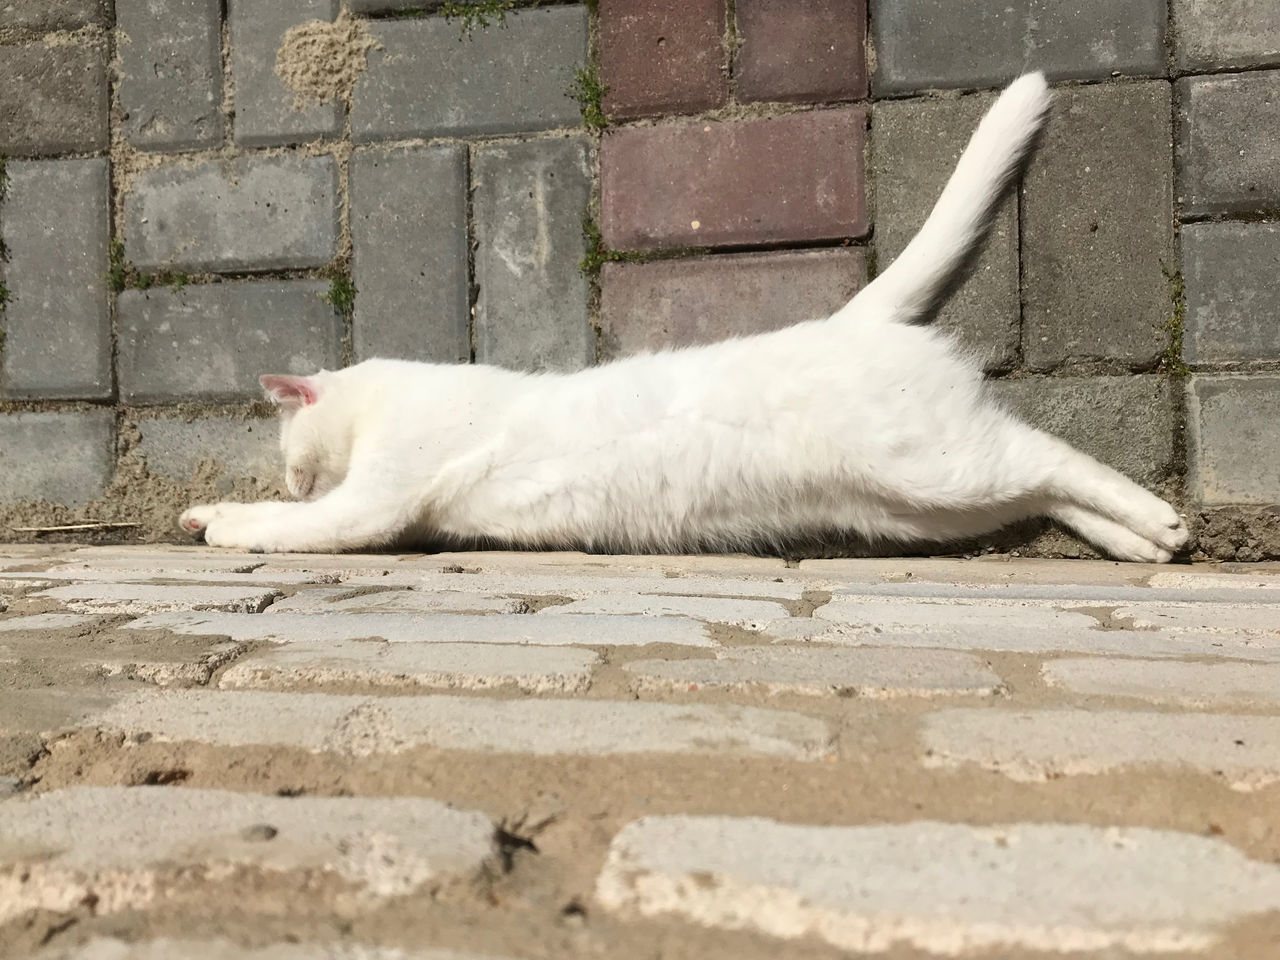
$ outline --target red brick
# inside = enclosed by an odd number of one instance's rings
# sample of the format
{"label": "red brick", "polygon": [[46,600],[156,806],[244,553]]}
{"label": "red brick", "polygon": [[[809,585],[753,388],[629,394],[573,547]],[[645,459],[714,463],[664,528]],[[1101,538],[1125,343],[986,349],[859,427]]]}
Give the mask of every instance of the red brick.
{"label": "red brick", "polygon": [[608,88],[603,104],[608,115],[622,119],[666,113],[695,112],[720,106],[727,101],[728,89],[723,41],[726,28],[725,0],[601,0],[599,7],[599,37],[602,77]]}
{"label": "red brick", "polygon": [[866,0],[737,0],[736,15],[741,42],[736,70],[738,99],[745,101],[826,101],[864,98],[867,94],[865,43],[866,25]]}
{"label": "red brick", "polygon": [[702,121],[615,129],[604,136],[601,152],[602,230],[606,245],[614,249],[644,249],[665,246],[714,246],[861,237],[867,229],[864,171],[865,112],[860,106],[735,122]]}
{"label": "red brick", "polygon": [[681,260],[662,260],[645,263],[607,263],[602,274],[601,330],[603,355],[610,358],[669,347],[713,342],[732,337],[779,329],[804,320],[825,317],[848,301],[866,281],[865,252],[860,248],[834,248],[814,251],[732,254]]}

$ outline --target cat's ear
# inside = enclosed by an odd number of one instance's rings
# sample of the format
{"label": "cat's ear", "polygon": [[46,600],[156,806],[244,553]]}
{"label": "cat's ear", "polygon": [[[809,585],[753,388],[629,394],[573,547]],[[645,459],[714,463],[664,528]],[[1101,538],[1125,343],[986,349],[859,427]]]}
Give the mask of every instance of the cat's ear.
{"label": "cat's ear", "polygon": [[319,398],[319,384],[314,378],[294,375],[263,375],[258,379],[268,399],[287,408],[295,408],[316,403]]}

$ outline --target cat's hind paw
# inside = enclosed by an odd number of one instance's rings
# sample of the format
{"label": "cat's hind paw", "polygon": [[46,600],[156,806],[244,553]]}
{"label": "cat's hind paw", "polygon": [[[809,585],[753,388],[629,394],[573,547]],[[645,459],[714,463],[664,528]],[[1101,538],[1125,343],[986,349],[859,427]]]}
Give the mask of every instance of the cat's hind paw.
{"label": "cat's hind paw", "polygon": [[218,505],[196,505],[183,512],[179,518],[178,523],[179,528],[185,532],[193,535],[197,535],[204,532],[208,525],[219,516]]}

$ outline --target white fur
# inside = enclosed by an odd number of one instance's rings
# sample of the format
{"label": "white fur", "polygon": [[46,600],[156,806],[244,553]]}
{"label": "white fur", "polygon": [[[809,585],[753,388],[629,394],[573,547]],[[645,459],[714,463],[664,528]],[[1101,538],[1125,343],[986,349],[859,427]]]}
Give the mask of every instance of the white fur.
{"label": "white fur", "polygon": [[1015,82],[984,118],[926,225],[891,267],[831,318],[714,345],[641,356],[567,375],[529,375],[486,366],[450,366],[378,359],[308,378],[263,378],[269,394],[284,406],[282,436],[289,490],[303,502],[196,506],[179,523],[211,544],[267,551],[338,551],[425,538],[543,548],[571,547],[620,551],[680,551],[775,546],[805,535],[852,533],[877,542],[947,541],[980,535],[1027,516],[1050,515],[1121,560],[1167,561],[1188,537],[1182,521],[1168,504],[1063,442],[1018,421],[986,396],[980,370],[935,329],[904,323],[927,314],[976,243],[1045,119],[1049,95],[1042,76],[1033,73]]}

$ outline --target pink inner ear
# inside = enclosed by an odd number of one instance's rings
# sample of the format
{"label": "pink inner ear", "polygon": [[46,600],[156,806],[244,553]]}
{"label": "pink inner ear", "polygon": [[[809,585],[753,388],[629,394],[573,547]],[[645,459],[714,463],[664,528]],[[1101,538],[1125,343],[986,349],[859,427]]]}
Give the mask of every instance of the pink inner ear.
{"label": "pink inner ear", "polygon": [[288,406],[298,406],[315,404],[318,399],[318,385],[312,378],[292,375],[264,375],[259,378],[262,387],[271,401]]}

